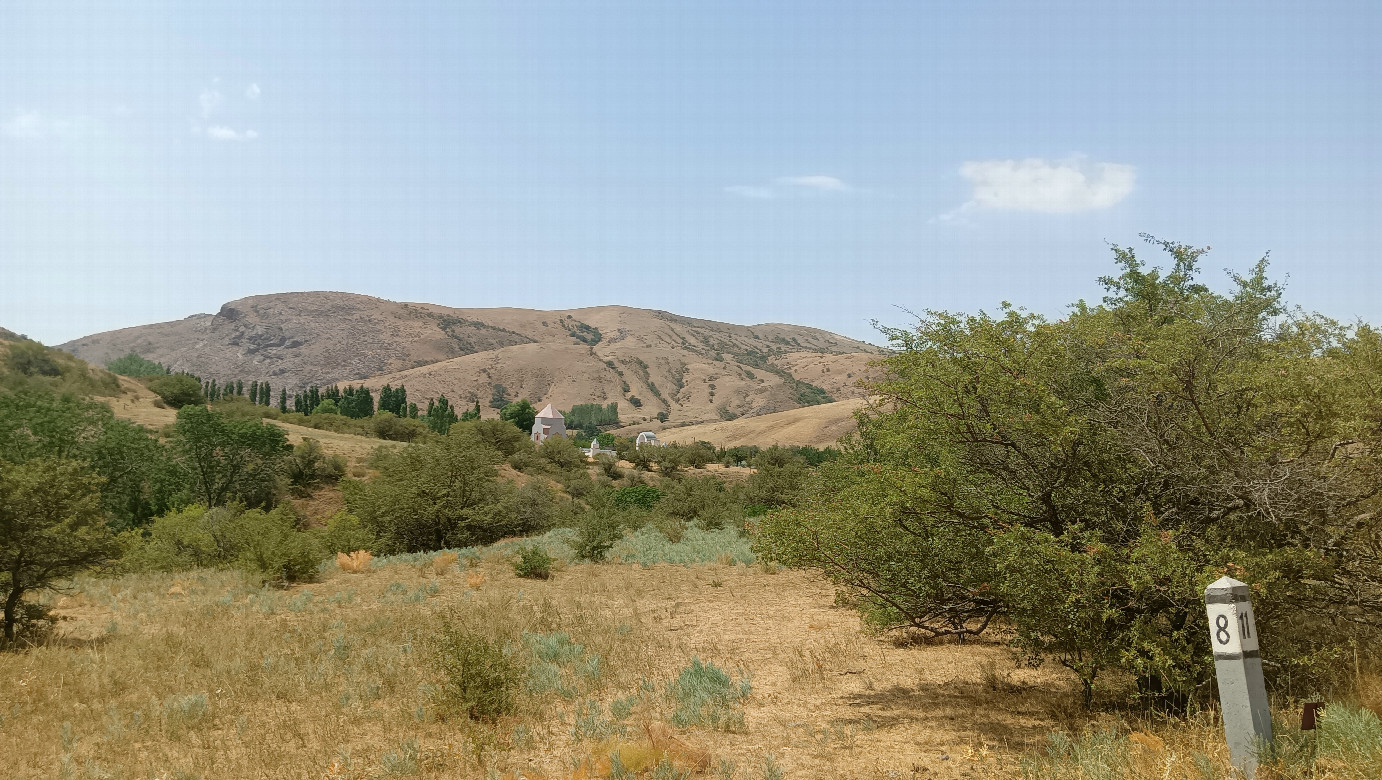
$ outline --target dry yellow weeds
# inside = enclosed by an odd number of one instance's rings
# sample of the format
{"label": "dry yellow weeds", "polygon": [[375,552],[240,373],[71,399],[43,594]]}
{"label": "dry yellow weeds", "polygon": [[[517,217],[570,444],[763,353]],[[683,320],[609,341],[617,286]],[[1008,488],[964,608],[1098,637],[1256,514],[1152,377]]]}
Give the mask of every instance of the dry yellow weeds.
{"label": "dry yellow weeds", "polygon": [[343,571],[351,573],[359,573],[365,571],[369,566],[373,556],[367,551],[363,550],[359,550],[351,553],[337,553],[337,566]]}
{"label": "dry yellow weeds", "polygon": [[459,556],[455,553],[447,552],[435,556],[431,561],[434,572],[439,575],[446,573],[453,566],[458,562]]}

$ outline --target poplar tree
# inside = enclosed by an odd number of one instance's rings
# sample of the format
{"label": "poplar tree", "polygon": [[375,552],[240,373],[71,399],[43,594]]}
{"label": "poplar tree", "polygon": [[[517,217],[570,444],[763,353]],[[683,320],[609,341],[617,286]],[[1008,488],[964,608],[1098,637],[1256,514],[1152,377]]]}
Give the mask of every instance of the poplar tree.
{"label": "poplar tree", "polygon": [[287,396],[286,389],[281,389],[278,404],[280,412],[287,413],[288,409],[287,406]]}
{"label": "poplar tree", "polygon": [[243,397],[244,391],[243,382],[240,380],[236,380],[234,384],[234,395]]}

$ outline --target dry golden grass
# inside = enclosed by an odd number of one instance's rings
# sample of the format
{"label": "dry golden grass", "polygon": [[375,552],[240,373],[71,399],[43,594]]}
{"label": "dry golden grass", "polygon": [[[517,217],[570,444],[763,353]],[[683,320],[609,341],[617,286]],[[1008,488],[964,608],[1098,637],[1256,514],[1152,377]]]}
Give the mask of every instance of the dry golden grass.
{"label": "dry golden grass", "polygon": [[[463,585],[410,563],[378,565],[352,575],[332,568],[321,582],[286,590],[260,589],[236,573],[214,572],[86,580],[54,606],[67,617],[59,640],[30,651],[0,655],[0,750],[11,778],[52,777],[68,768],[75,776],[264,778],[313,777],[369,778],[415,765],[421,777],[483,777],[484,769],[560,778],[594,755],[601,743],[572,735],[577,709],[592,700],[602,706],[639,692],[644,681],[666,683],[696,656],[753,681],[742,733],[696,730],[664,734],[667,712],[635,711],[623,742],[651,742],[660,752],[708,755],[712,769],[736,763],[740,777],[757,777],[769,755],[788,777],[873,778],[924,766],[933,778],[1014,770],[1016,753],[1039,744],[1075,691],[1061,675],[1047,670],[1017,670],[1028,694],[996,697],[980,685],[979,660],[1007,660],[1007,650],[996,644],[903,648],[862,635],[856,613],[835,606],[829,584],[799,571],[768,576],[751,567],[573,565],[549,581],[518,580],[500,555],[475,562]],[[496,631],[563,632],[601,658],[598,678],[571,699],[555,691],[527,697],[520,714],[491,728],[438,720],[432,711],[425,648],[442,614]],[[798,681],[799,648],[822,665],[808,686]],[[971,760],[953,760],[968,747],[988,752]]]}
{"label": "dry golden grass", "polygon": [[[1079,709],[1077,687],[1056,667],[1018,668],[997,639],[966,644],[898,645],[863,632],[856,612],[836,606],[830,585],[805,572],[712,564],[695,566],[571,565],[549,581],[519,580],[501,554],[474,560],[464,579],[439,577],[431,563],[381,561],[354,574],[328,568],[320,582],[284,590],[263,588],[232,571],[83,580],[52,605],[66,618],[58,638],[43,647],[0,655],[0,749],[6,777],[238,778],[535,777],[607,776],[612,752],[624,763],[669,761],[706,777],[763,778],[769,761],[788,778],[957,778],[1021,776],[1020,761],[1041,750],[1053,730],[1078,734],[1092,726],[1146,732],[1134,740],[1138,777],[1186,777],[1196,751],[1222,766],[1218,727],[1211,716],[1172,726],[1127,723],[1112,715],[1093,717]],[[445,618],[502,638],[563,632],[600,661],[581,675],[563,670],[565,684],[525,694],[517,713],[491,725],[439,720],[430,691],[437,682],[426,659],[441,620]],[[614,734],[576,728],[590,708],[612,728],[616,703],[669,683],[695,657],[752,681],[741,730],[670,730],[670,710],[656,695],[640,699]]]}
{"label": "dry golden grass", "polygon": [[351,553],[346,553],[342,552],[337,554],[337,565],[343,572],[354,573],[359,573],[365,571],[369,566],[373,556],[367,551],[363,550],[359,550]]}
{"label": "dry golden grass", "polygon": [[852,414],[866,403],[863,399],[851,399],[759,416],[666,429],[658,432],[659,439],[673,443],[687,443],[702,441],[725,447],[756,445],[808,446],[823,447],[835,445],[839,438],[858,429]]}
{"label": "dry golden grass", "polygon": [[437,555],[432,559],[431,564],[435,573],[439,575],[443,574],[450,570],[459,560],[459,556],[455,553],[448,552]]}

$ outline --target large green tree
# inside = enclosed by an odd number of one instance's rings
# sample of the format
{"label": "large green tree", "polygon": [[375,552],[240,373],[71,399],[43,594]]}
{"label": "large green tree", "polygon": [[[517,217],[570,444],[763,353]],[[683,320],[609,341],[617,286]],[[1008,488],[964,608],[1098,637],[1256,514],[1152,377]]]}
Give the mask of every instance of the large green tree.
{"label": "large green tree", "polygon": [[511,423],[525,433],[531,432],[536,418],[536,411],[527,399],[522,399],[507,405],[501,409],[499,415],[501,419]]}
{"label": "large green tree", "polygon": [[237,420],[200,406],[188,406],[179,411],[174,433],[173,446],[190,481],[192,494],[196,501],[210,507],[221,506],[233,501],[252,507],[271,506],[276,498],[281,463],[291,450],[282,428],[256,420]]}
{"label": "large green tree", "polygon": [[1289,310],[1260,262],[1247,275],[1232,275],[1230,292],[1218,294],[1196,280],[1200,249],[1157,241],[1173,260],[1170,270],[1148,268],[1130,248],[1115,248],[1119,274],[1102,280],[1109,293],[1101,305],[1076,304],[1065,319],[1054,321],[1006,306],[999,316],[929,313],[912,330],[884,329],[896,351],[871,389],[878,401],[859,415],[859,433],[843,461],[823,466],[797,507],[773,513],[765,520],[760,545],[770,557],[822,569],[857,595],[868,617],[882,627],[909,627],[935,635],[975,635],[1001,619],[1030,658],[1054,657],[1076,673],[1090,696],[1100,671],[1116,666],[1132,673],[1145,695],[1164,704],[1181,705],[1213,669],[1201,596],[1204,585],[1227,572],[1252,584],[1258,596],[1264,654],[1307,682],[1328,663],[1333,628],[1382,623],[1381,529],[1375,504],[1382,481],[1382,339],[1368,327],[1348,331],[1323,318]]}
{"label": "large green tree", "polygon": [[505,491],[499,483],[495,466],[500,462],[500,454],[486,445],[466,426],[448,436],[431,439],[426,444],[411,446],[384,458],[378,477],[368,482],[349,480],[342,482],[348,507],[378,538],[378,551],[386,553],[411,552],[489,544],[505,536],[526,532],[521,520],[505,503]]}
{"label": "large green tree", "polygon": [[89,470],[83,462],[65,459],[40,458],[20,464],[0,461],[0,592],[3,596],[3,633],[6,644],[13,641],[24,613],[23,595],[111,559],[119,551],[101,508],[100,477]]}
{"label": "large green tree", "polygon": [[148,429],[114,418],[109,406],[73,396],[34,391],[0,394],[0,459],[18,464],[43,457],[86,461],[105,481],[101,493],[112,524],[116,529],[144,525],[155,516],[186,501],[186,481],[168,451]]}

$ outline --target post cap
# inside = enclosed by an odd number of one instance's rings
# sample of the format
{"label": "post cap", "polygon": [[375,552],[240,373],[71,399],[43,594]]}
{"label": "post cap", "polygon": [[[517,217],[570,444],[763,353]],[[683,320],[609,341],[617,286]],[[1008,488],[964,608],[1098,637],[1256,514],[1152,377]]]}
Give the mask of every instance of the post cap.
{"label": "post cap", "polygon": [[1207,586],[1205,593],[1206,600],[1212,597],[1240,596],[1247,598],[1250,594],[1250,586],[1245,583],[1227,576],[1224,576]]}

